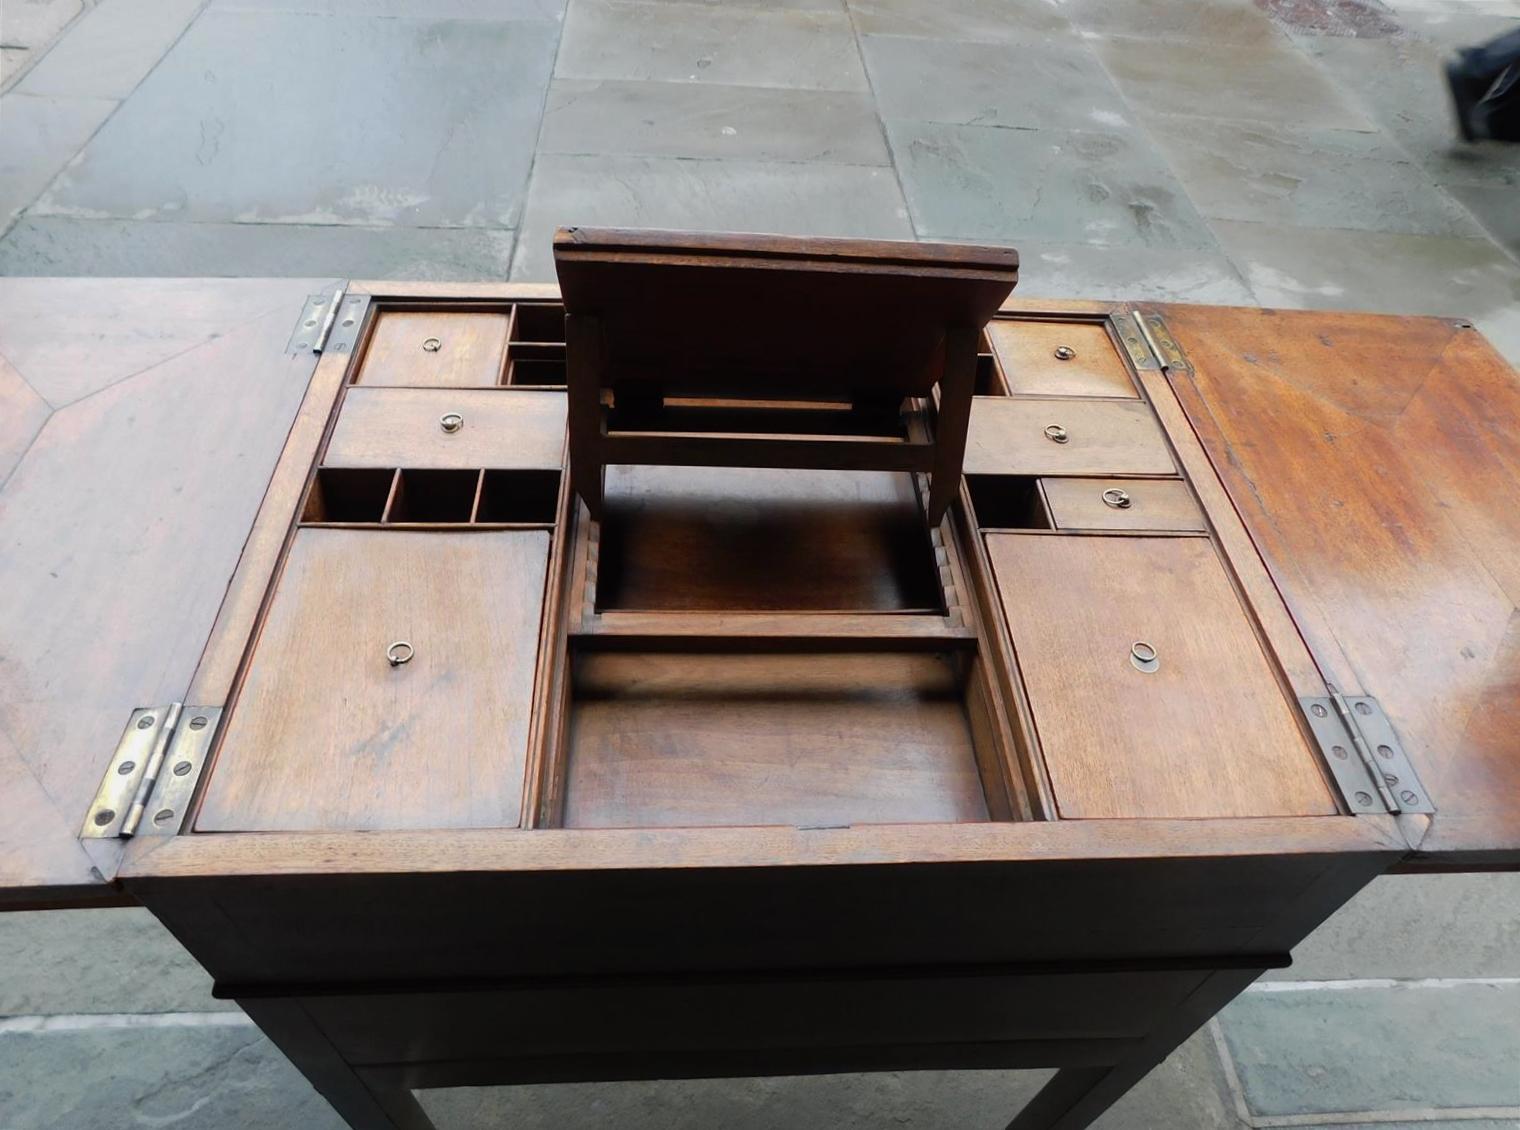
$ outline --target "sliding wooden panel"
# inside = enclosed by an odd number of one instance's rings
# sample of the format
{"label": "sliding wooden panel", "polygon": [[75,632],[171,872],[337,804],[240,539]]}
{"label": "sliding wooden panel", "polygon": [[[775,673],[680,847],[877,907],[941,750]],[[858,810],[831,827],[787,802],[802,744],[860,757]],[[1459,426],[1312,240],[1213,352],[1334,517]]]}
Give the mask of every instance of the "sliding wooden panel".
{"label": "sliding wooden panel", "polygon": [[1061,816],[1066,818],[1252,816],[1332,814],[1336,809],[1319,769],[1213,546],[1206,538],[992,534],[986,541]]}
{"label": "sliding wooden panel", "polygon": [[[455,533],[304,529],[297,534],[224,738],[197,826],[198,830],[362,830],[515,826],[519,823],[532,689],[550,535],[532,530]],[[387,650],[404,641],[411,649],[410,659],[393,667]]]}

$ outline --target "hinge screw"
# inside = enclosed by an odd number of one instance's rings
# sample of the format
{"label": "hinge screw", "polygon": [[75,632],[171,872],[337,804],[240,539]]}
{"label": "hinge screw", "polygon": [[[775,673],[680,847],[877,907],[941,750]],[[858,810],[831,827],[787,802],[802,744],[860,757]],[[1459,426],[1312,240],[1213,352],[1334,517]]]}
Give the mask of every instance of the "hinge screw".
{"label": "hinge screw", "polygon": [[1321,718],[1326,717],[1328,712],[1324,705],[1316,703],[1311,706],[1311,712],[1317,717]]}
{"label": "hinge screw", "polygon": [[94,823],[98,826],[105,826],[111,823],[115,817],[115,811],[108,809],[102,809],[94,815]]}
{"label": "hinge screw", "polygon": [[159,825],[163,825],[173,818],[175,812],[171,809],[165,808],[156,812],[153,818],[155,823]]}
{"label": "hinge screw", "polygon": [[145,729],[149,728],[154,724],[155,720],[154,716],[150,715],[145,715],[137,722],[137,729]]}
{"label": "hinge screw", "polygon": [[1392,748],[1387,745],[1379,745],[1377,748],[1378,755],[1386,759],[1392,759],[1394,755]]}
{"label": "hinge screw", "polygon": [[1418,803],[1419,799],[1418,795],[1411,790],[1405,790],[1400,794],[1400,798],[1404,803],[1412,805]]}
{"label": "hinge screw", "polygon": [[188,761],[181,761],[174,766],[173,771],[174,775],[179,776],[185,776],[192,770],[193,766],[192,762]]}
{"label": "hinge screw", "polygon": [[1368,806],[1372,804],[1372,796],[1364,791],[1360,791],[1355,794],[1355,799],[1360,806]]}
{"label": "hinge screw", "polygon": [[1348,751],[1342,746],[1337,745],[1332,747],[1332,752],[1335,757],[1342,760],[1348,759]]}
{"label": "hinge screw", "polygon": [[129,760],[123,762],[118,766],[117,771],[119,775],[128,775],[137,767],[134,761]]}

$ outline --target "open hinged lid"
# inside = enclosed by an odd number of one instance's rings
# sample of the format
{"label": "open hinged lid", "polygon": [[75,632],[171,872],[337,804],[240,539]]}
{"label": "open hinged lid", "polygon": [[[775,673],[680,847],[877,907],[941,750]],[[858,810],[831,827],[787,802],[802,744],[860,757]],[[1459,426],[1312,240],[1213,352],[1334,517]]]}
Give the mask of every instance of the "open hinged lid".
{"label": "open hinged lid", "polygon": [[84,904],[109,897],[123,840],[80,840],[81,826],[134,708],[164,706],[184,698],[317,358],[291,334],[310,295],[331,303],[339,285],[333,280],[77,280],[0,279],[0,615],[0,906]]}
{"label": "open hinged lid", "polygon": [[1239,308],[1159,307],[1177,346],[1167,375],[1326,678],[1346,696],[1372,695],[1391,722],[1436,811],[1404,818],[1406,836],[1418,848],[1409,865],[1454,868],[1505,867],[1520,863],[1520,506],[1520,378],[1466,320]]}
{"label": "open hinged lid", "polygon": [[[1018,281],[1018,254],[1013,248],[571,227],[557,232],[553,251],[565,306],[572,482],[594,516],[600,516],[604,467],[622,464],[919,471],[931,474],[928,522],[938,524],[958,485],[975,376],[977,336]],[[938,387],[939,408],[931,436],[908,435],[898,415],[905,398],[927,397]]]}

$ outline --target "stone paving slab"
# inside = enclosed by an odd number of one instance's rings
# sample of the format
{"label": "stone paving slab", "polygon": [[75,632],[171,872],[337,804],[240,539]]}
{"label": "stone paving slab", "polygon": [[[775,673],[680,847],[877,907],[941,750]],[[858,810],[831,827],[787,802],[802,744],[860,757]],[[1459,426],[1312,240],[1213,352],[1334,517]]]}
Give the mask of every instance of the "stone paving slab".
{"label": "stone paving slab", "polygon": [[710,84],[556,79],[550,87],[539,143],[539,153],[631,155],[835,163],[887,166],[890,160],[871,98],[864,93],[812,91]]}
{"label": "stone paving slab", "polygon": [[215,1014],[192,1026],[91,1027],[88,1018],[68,1018],[51,1030],[29,1032],[0,1020],[0,1125],[6,1130],[112,1130],[125,1126],[187,1130],[347,1130],[342,1120],[242,1014]]}
{"label": "stone paving slab", "polygon": [[1015,297],[1083,298],[1118,301],[1167,301],[1231,305],[1253,305],[1256,300],[1233,264],[1219,252],[1050,243],[1020,239],[1016,242],[1020,255],[1020,276]]}
{"label": "stone paving slab", "polygon": [[1281,124],[1311,123],[1324,127],[1370,131],[1375,127],[1341,95],[1329,78],[1286,40],[1266,47],[1259,43],[1212,42],[1205,51],[1186,41],[1111,37],[1094,41],[1099,56],[1126,97],[1140,109],[1153,112]]}
{"label": "stone paving slab", "polygon": [[982,42],[1020,43],[1026,41],[1031,33],[1066,32],[1070,26],[1059,5],[1043,0],[938,0],[930,4],[921,0],[849,0],[848,5],[858,31],[863,34],[938,38]]}
{"label": "stone paving slab", "polygon": [[1214,249],[1215,239],[1163,162],[1137,134],[1082,131],[1004,129],[888,120],[887,129],[917,232],[921,238],[981,239],[1014,244],[1043,241],[1135,247]]}
{"label": "stone paving slab", "polygon": [[560,78],[705,82],[747,86],[863,91],[869,89],[849,19],[843,11],[768,10],[634,0],[577,0],[567,18],[554,72]]}
{"label": "stone paving slab", "polygon": [[533,281],[553,281],[552,238],[557,227],[572,224],[912,239],[914,234],[896,179],[888,168],[845,165],[636,157],[581,157],[544,154],[537,160],[512,278]]}
{"label": "stone paving slab", "polygon": [[37,197],[119,105],[112,100],[59,98],[10,93],[0,99],[0,230]]}
{"label": "stone paving slab", "polygon": [[1401,1113],[1432,1111],[1434,1117],[1460,1117],[1463,1110],[1488,1111],[1520,1120],[1520,982],[1345,982],[1299,987],[1288,981],[1253,987],[1224,1010],[1218,1021],[1247,1109],[1253,1117],[1326,1115],[1326,1121],[1355,1121],[1353,1114],[1386,1112],[1391,1122]]}
{"label": "stone paving slab", "polygon": [[1259,223],[1483,238],[1484,234],[1465,207],[1435,185],[1426,171],[1385,135],[1305,126],[1288,127],[1170,116],[1146,116],[1143,125],[1170,164],[1189,197],[1205,217]]}
{"label": "stone paving slab", "polygon": [[211,0],[210,9],[214,11],[291,12],[350,17],[407,18],[442,20],[561,20],[568,0]]}
{"label": "stone paving slab", "polygon": [[[288,12],[252,13],[227,11],[204,14],[35,207],[34,214],[93,218],[432,226],[515,227],[559,25],[545,21],[458,21],[361,18],[345,20]],[[371,124],[355,124],[361,108]]]}
{"label": "stone paving slab", "polygon": [[1121,4],[1110,0],[1065,0],[1060,9],[1075,26],[1090,32],[1174,41],[1186,40],[1210,46],[1221,40],[1234,44],[1283,45],[1284,32],[1251,0],[1125,0]]}
{"label": "stone paving slab", "polygon": [[882,118],[1031,129],[1115,129],[1129,124],[1128,110],[1115,87],[1093,54],[1077,38],[992,44],[870,36],[861,40]]}
{"label": "stone paving slab", "polygon": [[22,218],[0,244],[0,274],[90,276],[331,276],[343,278],[444,280],[465,279],[498,280],[507,277],[514,243],[514,231],[480,228],[363,227],[347,225],[176,223],[39,216]]}
{"label": "stone paving slab", "polygon": [[15,89],[22,93],[85,98],[125,99],[131,93],[199,13],[204,0],[102,0],[31,70]]}
{"label": "stone paving slab", "polygon": [[84,7],[83,0],[7,0],[3,9],[3,26],[0,31],[0,82],[7,82],[47,49],[48,45],[78,16]]}

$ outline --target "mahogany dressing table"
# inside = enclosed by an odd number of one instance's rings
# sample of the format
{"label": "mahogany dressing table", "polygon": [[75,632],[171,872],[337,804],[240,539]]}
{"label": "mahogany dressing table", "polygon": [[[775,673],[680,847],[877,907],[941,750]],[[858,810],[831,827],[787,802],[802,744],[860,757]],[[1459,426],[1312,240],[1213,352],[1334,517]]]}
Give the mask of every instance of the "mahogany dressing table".
{"label": "mahogany dressing table", "polygon": [[1059,1067],[1013,1128],[1083,1127],[1364,885],[1389,869],[1513,867],[1520,853],[1520,512],[1511,505],[1520,458],[1520,387],[1508,365],[1462,320],[1010,298],[1018,258],[1001,249],[571,230],[556,242],[563,286],[196,280],[0,280],[2,645],[0,899],[11,908],[140,902],[155,913],[356,1129],[428,1127],[411,1088],[473,1084],[970,1067]]}

